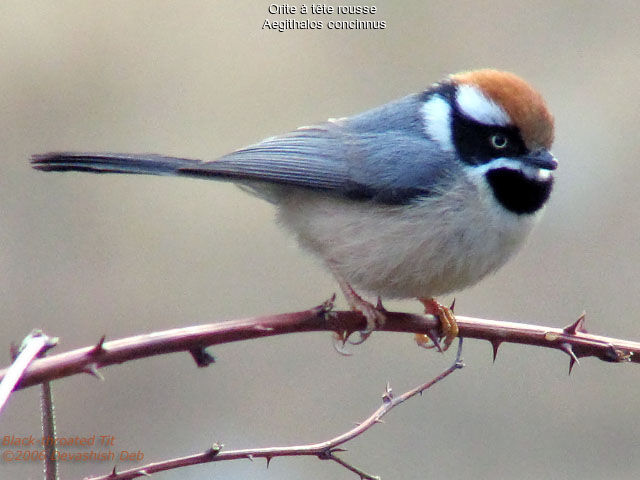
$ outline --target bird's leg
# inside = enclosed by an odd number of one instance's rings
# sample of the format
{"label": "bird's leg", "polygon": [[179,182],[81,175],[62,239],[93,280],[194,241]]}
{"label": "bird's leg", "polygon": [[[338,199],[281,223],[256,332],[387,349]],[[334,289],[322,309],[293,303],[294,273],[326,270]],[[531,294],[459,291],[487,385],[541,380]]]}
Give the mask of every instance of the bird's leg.
{"label": "bird's leg", "polygon": [[383,308],[376,306],[364,299],[332,268],[334,274],[349,305],[352,310],[360,313],[366,318],[367,324],[366,329],[359,332],[360,336],[360,340],[348,342],[355,345],[363,343],[371,334],[375,329],[381,327],[386,322],[386,316]]}
{"label": "bird's leg", "polygon": [[[425,306],[425,313],[432,315],[440,321],[442,335],[444,338],[444,344],[442,350],[446,351],[457,336],[459,331],[456,320],[451,308],[442,305],[432,298],[417,298]],[[416,342],[421,346],[427,348],[432,348],[436,345],[429,345],[429,336],[425,334],[415,334]]]}

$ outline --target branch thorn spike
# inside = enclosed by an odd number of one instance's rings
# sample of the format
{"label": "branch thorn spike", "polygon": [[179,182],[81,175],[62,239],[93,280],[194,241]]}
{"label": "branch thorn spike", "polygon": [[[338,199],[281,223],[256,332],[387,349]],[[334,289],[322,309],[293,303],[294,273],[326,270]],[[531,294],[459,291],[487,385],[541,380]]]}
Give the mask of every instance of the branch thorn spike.
{"label": "branch thorn spike", "polygon": [[221,451],[224,445],[220,443],[216,442],[212,444],[213,445],[209,448],[208,452],[210,455],[215,456]]}
{"label": "branch thorn spike", "polygon": [[98,380],[103,381],[105,380],[104,376],[99,372],[98,368],[97,363],[93,362],[88,364],[83,368],[84,372],[89,374],[97,378]]}
{"label": "branch thorn spike", "polygon": [[104,348],[103,346],[106,338],[106,334],[103,334],[95,345],[90,353],[92,355],[98,355],[104,352]]}
{"label": "branch thorn spike", "polygon": [[569,372],[570,374],[574,364],[576,363],[580,365],[578,357],[575,354],[571,345],[572,344],[566,343],[568,342],[564,342],[560,344],[560,349],[562,350],[570,356],[570,368]]}
{"label": "branch thorn spike", "polygon": [[572,370],[575,364],[576,364],[576,360],[572,357],[570,359],[569,371],[569,375],[571,375]]}
{"label": "branch thorn spike", "polygon": [[455,297],[454,297],[450,306],[449,309],[452,312],[450,313],[454,313],[455,305],[456,301]]}
{"label": "branch thorn spike", "polygon": [[393,393],[390,385],[388,381],[386,385],[385,391],[382,396],[383,403],[390,403],[393,397]]}
{"label": "branch thorn spike", "polygon": [[583,312],[577,320],[571,324],[564,327],[563,332],[567,334],[574,335],[577,333],[588,333],[584,326],[586,317],[586,312]]}
{"label": "branch thorn spike", "polygon": [[502,342],[503,341],[495,340],[491,340],[490,342],[492,346],[493,359],[493,363],[495,363],[498,351],[499,348]]}
{"label": "branch thorn spike", "polygon": [[266,460],[266,464],[268,470],[270,463],[272,459],[272,456],[266,456],[265,458]]}
{"label": "branch thorn spike", "polygon": [[11,362],[14,362],[18,356],[19,354],[19,349],[17,345],[12,341],[10,344],[10,358]]}
{"label": "branch thorn spike", "polygon": [[195,347],[191,349],[190,348],[189,352],[196,363],[198,368],[202,368],[206,367],[215,362],[215,357],[209,353],[207,351],[205,347]]}
{"label": "branch thorn spike", "polygon": [[319,315],[323,315],[333,310],[336,297],[336,293],[334,293],[331,297],[321,304],[317,306],[312,309],[314,311]]}
{"label": "branch thorn spike", "polygon": [[143,476],[147,477],[151,477],[151,473],[150,475],[146,470],[142,469],[144,470],[140,470],[139,473]]}
{"label": "branch thorn spike", "polygon": [[380,296],[377,297],[376,309],[380,311],[380,312],[387,313],[388,311],[384,306],[383,304]]}

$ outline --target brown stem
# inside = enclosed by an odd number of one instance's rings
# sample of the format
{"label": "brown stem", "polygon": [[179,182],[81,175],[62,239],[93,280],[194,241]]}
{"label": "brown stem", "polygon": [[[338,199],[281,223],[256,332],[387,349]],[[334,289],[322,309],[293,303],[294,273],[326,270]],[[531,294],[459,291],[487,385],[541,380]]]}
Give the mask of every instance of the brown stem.
{"label": "brown stem", "polygon": [[128,480],[153,474],[158,472],[197,464],[230,460],[264,458],[269,462],[273,457],[296,456],[314,456],[324,460],[330,460],[335,462],[358,475],[361,479],[372,480],[379,480],[379,477],[371,475],[352,465],[335,454],[341,451],[339,446],[361,435],[375,425],[391,410],[412,397],[425,391],[457,370],[464,366],[461,358],[462,350],[462,338],[460,338],[456,358],[454,362],[449,368],[433,379],[406,392],[399,396],[394,396],[388,384],[382,396],[383,401],[381,406],[367,418],[352,429],[326,441],[318,443],[283,447],[272,447],[223,451],[221,446],[216,444],[205,452],[189,456],[154,463],[144,466],[120,472],[113,471],[109,474],[96,477],[91,477],[86,480]]}
{"label": "brown stem", "polygon": [[[100,377],[98,369],[115,364],[155,355],[182,351],[196,352],[208,346],[262,337],[291,333],[317,331],[336,331],[342,336],[366,328],[366,320],[361,314],[349,311],[331,311],[331,301],[307,311],[264,316],[169,330],[105,342],[103,337],[95,346],[82,348],[36,360],[26,370],[16,389],[25,388],[39,383],[86,372]],[[571,367],[579,357],[593,356],[608,362],[640,362],[640,343],[636,342],[588,334],[583,328],[584,316],[565,329],[458,316],[459,336],[487,340],[492,343],[495,353],[502,342],[533,345],[560,350],[570,355]],[[379,330],[386,331],[414,333],[437,332],[440,322],[431,316],[386,311],[387,323]],[[8,372],[0,369],[0,380]]]}

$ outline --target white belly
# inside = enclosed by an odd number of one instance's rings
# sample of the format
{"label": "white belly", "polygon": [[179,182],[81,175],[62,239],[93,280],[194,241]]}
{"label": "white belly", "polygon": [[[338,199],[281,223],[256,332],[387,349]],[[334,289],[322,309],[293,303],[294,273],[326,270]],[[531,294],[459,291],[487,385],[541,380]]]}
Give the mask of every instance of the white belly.
{"label": "white belly", "polygon": [[373,294],[391,298],[431,297],[459,290],[472,285],[504,264],[522,245],[538,215],[519,216],[506,211],[496,203],[491,195],[481,195],[470,183],[457,190],[451,190],[438,199],[426,199],[413,206],[387,206],[346,200],[319,193],[304,191],[289,191],[275,203],[279,205],[279,222],[296,234],[301,245],[318,255],[340,275],[357,289],[363,289]]}

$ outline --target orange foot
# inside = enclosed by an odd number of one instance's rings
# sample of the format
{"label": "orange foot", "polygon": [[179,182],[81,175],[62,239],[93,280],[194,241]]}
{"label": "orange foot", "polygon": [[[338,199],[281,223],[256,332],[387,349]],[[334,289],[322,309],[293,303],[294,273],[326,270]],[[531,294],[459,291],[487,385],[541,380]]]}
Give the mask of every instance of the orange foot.
{"label": "orange foot", "polygon": [[[446,351],[457,336],[459,331],[455,317],[451,309],[442,305],[432,298],[417,298],[424,305],[426,314],[434,315],[440,321],[441,329],[441,333],[444,338],[444,342],[442,350]],[[429,344],[430,337],[426,334],[416,334],[415,337],[417,344],[425,348],[432,348],[437,345]]]}

